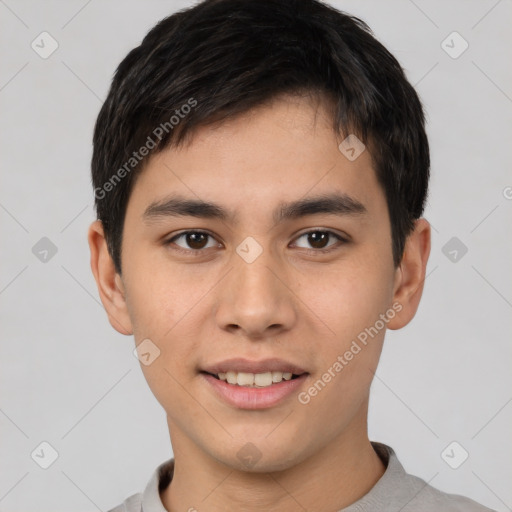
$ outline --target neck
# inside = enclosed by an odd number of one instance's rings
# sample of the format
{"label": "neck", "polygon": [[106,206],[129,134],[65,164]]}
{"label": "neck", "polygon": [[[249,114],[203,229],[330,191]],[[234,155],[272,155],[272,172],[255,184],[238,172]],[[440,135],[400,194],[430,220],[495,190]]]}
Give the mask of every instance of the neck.
{"label": "neck", "polygon": [[384,473],[386,468],[367,437],[366,418],[364,413],[364,425],[356,421],[333,441],[299,463],[281,471],[255,473],[240,471],[218,461],[203,451],[169,421],[173,444],[175,464],[172,482],[161,494],[163,505],[169,512],[186,511],[199,511],[218,512],[237,509],[246,512],[265,510],[271,512],[295,512],[299,510],[316,510],[320,512],[330,512],[347,507],[369,492]]}

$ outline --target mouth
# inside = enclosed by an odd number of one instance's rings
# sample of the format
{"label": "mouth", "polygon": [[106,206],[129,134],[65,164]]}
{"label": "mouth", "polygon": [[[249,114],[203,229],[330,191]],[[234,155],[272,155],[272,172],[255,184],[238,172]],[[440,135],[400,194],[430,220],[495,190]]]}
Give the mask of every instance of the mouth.
{"label": "mouth", "polygon": [[279,404],[296,392],[304,383],[309,375],[304,369],[280,359],[267,359],[263,361],[252,361],[245,359],[238,358],[229,360],[201,369],[200,373],[211,391],[226,404],[239,409],[263,409],[273,407]]}
{"label": "mouth", "polygon": [[206,372],[201,372],[207,374],[218,380],[226,382],[230,385],[236,386],[263,388],[269,387],[282,382],[296,379],[305,373],[295,374],[291,372],[274,371],[270,371],[259,373],[229,371],[227,372],[212,373]]}

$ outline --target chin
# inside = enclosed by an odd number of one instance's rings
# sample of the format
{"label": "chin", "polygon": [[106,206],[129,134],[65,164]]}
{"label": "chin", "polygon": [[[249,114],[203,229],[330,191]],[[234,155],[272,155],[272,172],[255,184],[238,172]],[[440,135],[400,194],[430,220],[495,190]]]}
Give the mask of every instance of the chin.
{"label": "chin", "polygon": [[224,449],[221,453],[210,451],[211,456],[219,462],[233,470],[256,474],[283,471],[288,469],[298,464],[308,457],[306,451],[297,452],[297,446],[291,444],[287,446],[282,443],[272,443],[267,440],[255,438],[254,441],[248,441],[244,443],[233,443],[229,450]]}

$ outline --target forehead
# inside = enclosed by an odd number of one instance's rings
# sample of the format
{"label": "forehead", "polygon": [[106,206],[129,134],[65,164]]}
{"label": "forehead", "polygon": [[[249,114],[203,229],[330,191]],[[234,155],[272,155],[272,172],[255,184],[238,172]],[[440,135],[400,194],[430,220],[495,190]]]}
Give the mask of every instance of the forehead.
{"label": "forehead", "polygon": [[384,201],[383,192],[377,182],[370,153],[361,146],[355,148],[360,155],[353,159],[353,153],[346,153],[346,144],[339,147],[344,138],[334,132],[331,114],[327,105],[307,98],[285,97],[251,111],[216,124],[198,127],[182,146],[167,148],[152,157],[136,181],[130,202],[136,202],[140,212],[146,212],[149,206],[164,202],[171,192],[190,199],[220,203],[226,206],[226,213],[238,218],[237,212],[249,210],[251,215],[270,216],[275,220],[277,205],[313,196],[343,195],[371,210],[372,204],[378,207]]}

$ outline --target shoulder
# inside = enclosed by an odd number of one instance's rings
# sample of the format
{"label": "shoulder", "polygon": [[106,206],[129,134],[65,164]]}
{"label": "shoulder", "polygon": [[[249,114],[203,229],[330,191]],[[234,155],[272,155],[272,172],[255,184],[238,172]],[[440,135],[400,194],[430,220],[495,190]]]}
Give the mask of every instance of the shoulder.
{"label": "shoulder", "polygon": [[112,509],[108,510],[108,512],[142,512],[142,493],[138,493],[129,497],[123,501],[123,503]]}
{"label": "shoulder", "polygon": [[167,487],[172,479],[174,468],[174,459],[172,458],[160,464],[153,472],[144,491],[133,495],[125,499],[123,503],[107,512],[141,512],[145,511],[160,512],[167,512],[161,501],[160,492]]}
{"label": "shoulder", "polygon": [[434,510],[441,512],[496,512],[466,497],[455,494],[446,493],[430,485],[423,480],[407,473],[404,477],[404,486],[414,491],[414,495],[404,508],[402,512],[430,512]]}
{"label": "shoulder", "polygon": [[352,507],[347,508],[345,512],[372,512],[378,510],[382,512],[433,512],[496,512],[464,496],[446,493],[432,486],[420,478],[406,472],[393,449],[389,446],[382,443],[372,442],[372,445],[383,461],[386,466],[386,471],[370,492]]}

